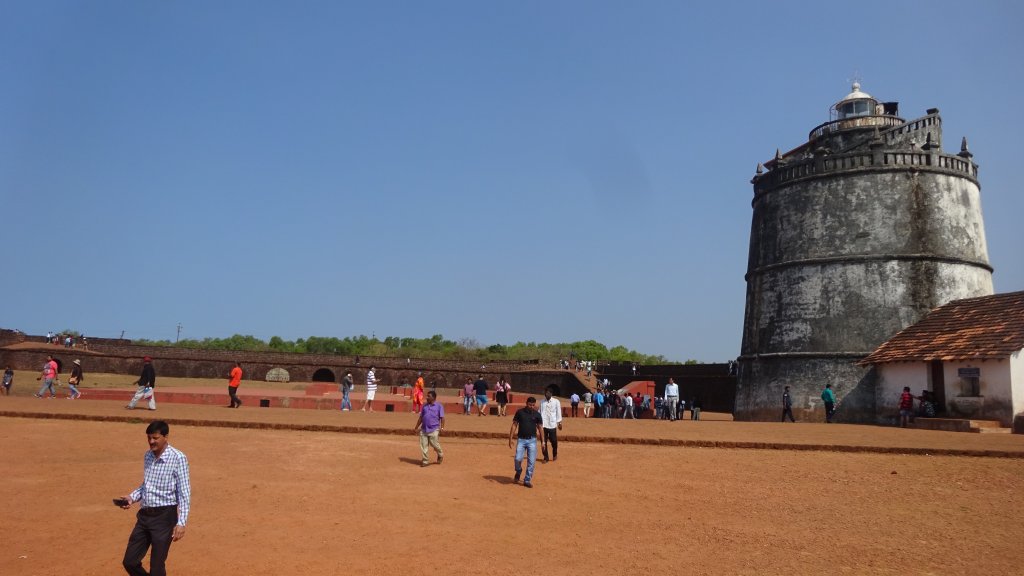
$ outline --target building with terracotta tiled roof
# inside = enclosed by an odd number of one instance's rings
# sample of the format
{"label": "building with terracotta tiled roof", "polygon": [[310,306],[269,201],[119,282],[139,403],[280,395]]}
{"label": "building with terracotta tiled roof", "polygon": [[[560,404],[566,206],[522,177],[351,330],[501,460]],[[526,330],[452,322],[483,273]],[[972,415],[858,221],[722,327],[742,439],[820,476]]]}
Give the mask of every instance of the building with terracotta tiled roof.
{"label": "building with terracotta tiled roof", "polygon": [[956,300],[934,309],[920,321],[902,330],[858,363],[876,367],[878,379],[876,406],[881,419],[896,417],[896,401],[905,385],[917,396],[923,389],[933,392],[939,412],[951,417],[997,420],[1004,426],[1010,426],[1015,415],[1024,414],[1024,291]]}

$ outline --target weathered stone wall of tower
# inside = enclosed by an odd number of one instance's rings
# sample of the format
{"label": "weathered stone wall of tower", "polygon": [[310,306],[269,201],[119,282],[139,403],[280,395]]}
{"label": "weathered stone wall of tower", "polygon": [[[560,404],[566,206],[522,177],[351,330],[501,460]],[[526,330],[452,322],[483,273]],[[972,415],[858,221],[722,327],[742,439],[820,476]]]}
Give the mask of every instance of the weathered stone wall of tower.
{"label": "weathered stone wall of tower", "polygon": [[[756,178],[747,280],[748,286],[735,415],[740,420],[774,420],[780,417],[783,386],[790,385],[797,413],[804,412],[804,419],[823,419],[820,394],[825,383],[831,383],[842,403],[843,421],[875,421],[874,372],[854,364],[888,338],[923,317],[929,310],[954,299],[992,294],[992,282],[984,233],[976,165],[966,156],[947,155],[939,151],[941,121],[935,114],[879,132],[861,131],[860,137],[846,133],[819,141],[800,157],[778,161],[768,173]],[[918,144],[929,139],[932,144],[921,150]],[[830,152],[847,145],[842,154]]]}

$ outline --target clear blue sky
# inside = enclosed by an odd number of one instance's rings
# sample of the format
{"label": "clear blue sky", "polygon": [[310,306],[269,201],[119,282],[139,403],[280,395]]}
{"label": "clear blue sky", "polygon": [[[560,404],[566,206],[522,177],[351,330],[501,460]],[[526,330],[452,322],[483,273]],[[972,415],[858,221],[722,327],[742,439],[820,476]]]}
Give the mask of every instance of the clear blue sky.
{"label": "clear blue sky", "polygon": [[90,335],[173,340],[180,321],[183,337],[355,335],[472,338],[484,345],[592,339],[678,360],[723,361],[737,356],[740,346],[752,191],[749,182],[757,163],[802,143],[858,75],[867,93],[899,102],[905,119],[942,109],[946,150],[956,150],[965,134],[979,164],[989,251],[998,292],[1024,289],[1021,97],[1024,93],[1024,10],[1015,2],[710,3],[569,1],[465,2],[58,1],[4,2],[0,9],[0,197],[3,251],[0,326],[34,333],[71,328]]}

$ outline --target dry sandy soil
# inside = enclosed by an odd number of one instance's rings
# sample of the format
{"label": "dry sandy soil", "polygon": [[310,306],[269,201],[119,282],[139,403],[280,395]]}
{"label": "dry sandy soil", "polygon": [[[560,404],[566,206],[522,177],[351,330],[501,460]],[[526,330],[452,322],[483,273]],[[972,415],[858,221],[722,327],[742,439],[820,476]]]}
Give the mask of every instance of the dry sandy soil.
{"label": "dry sandy soil", "polygon": [[567,421],[557,463],[538,464],[533,490],[512,484],[512,452],[502,439],[470,436],[507,432],[509,419],[449,416],[448,430],[461,437],[443,437],[445,464],[421,468],[411,414],[326,413],[318,410],[242,409],[163,405],[157,413],[127,413],[116,403],[1,398],[0,412],[139,418],[133,423],[0,416],[0,464],[5,488],[0,494],[0,575],[117,574],[134,513],[115,508],[110,501],[140,484],[145,422],[152,416],[224,422],[345,422],[392,433],[370,434],[171,425],[170,442],[188,455],[192,469],[193,505],[186,537],[172,546],[168,568],[172,574],[573,574],[1015,574],[1024,573],[1024,490],[1024,459],[809,451],[706,448],[570,441],[573,437],[749,438],[759,441],[984,448],[1024,451],[1024,438],[876,428],[872,427],[699,422]]}

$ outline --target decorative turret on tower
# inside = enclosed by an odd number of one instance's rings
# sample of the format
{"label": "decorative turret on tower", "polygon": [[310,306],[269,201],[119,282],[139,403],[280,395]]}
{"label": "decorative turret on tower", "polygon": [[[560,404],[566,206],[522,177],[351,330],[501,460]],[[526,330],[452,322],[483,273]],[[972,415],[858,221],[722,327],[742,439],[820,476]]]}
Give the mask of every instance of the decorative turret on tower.
{"label": "decorative turret on tower", "polygon": [[806,419],[824,421],[820,392],[830,382],[842,404],[841,421],[874,422],[876,405],[893,399],[875,399],[875,373],[855,364],[893,334],[923,317],[928,311],[951,300],[991,294],[993,289],[981,211],[978,168],[964,142],[958,155],[943,153],[940,111],[930,108],[925,116],[908,122],[899,117],[897,102],[880,102],[854,84],[852,92],[830,108],[830,120],[812,129],[806,143],[763,164],[753,178],[753,215],[748,263],[746,307],[734,417],[741,420],[778,420],[783,387],[790,385],[796,411],[802,411]]}

